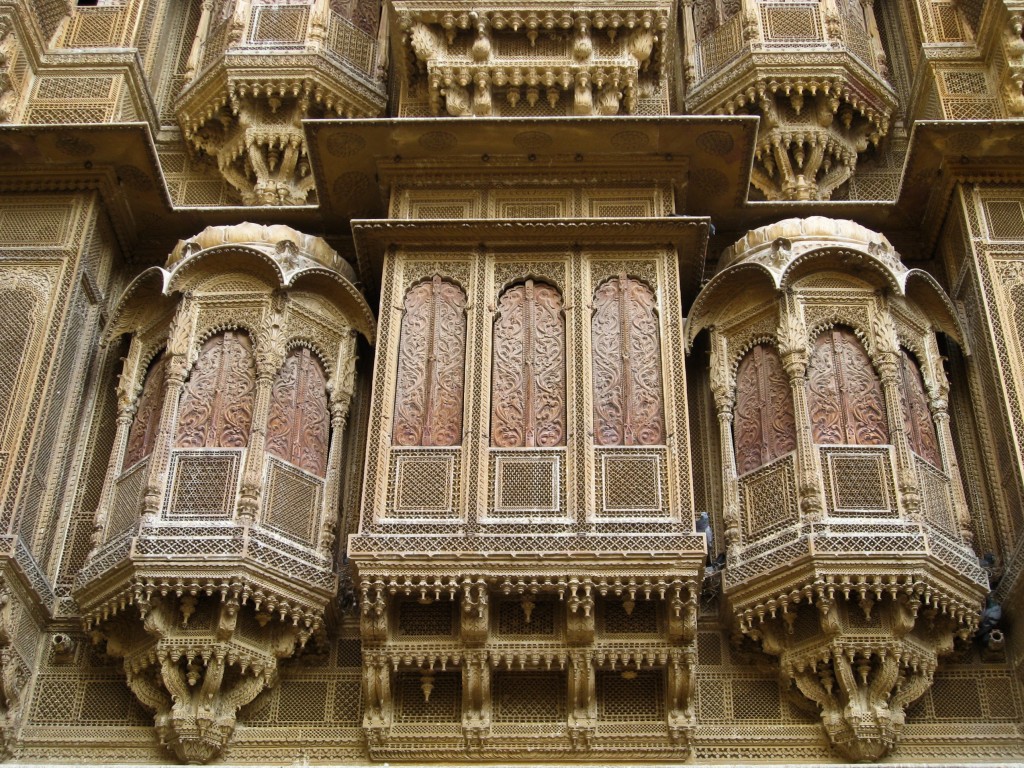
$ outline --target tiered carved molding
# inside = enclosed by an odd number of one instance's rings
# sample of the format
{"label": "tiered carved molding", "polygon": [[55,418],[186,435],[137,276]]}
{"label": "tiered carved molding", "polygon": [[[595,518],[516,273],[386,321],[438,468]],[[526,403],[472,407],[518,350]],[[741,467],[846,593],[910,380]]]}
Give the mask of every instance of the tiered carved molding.
{"label": "tiered carved molding", "polygon": [[719,3],[714,0],[692,0],[683,4],[688,110],[699,113],[758,115],[760,120],[751,184],[768,200],[825,200],[851,177],[859,158],[888,134],[890,118],[896,106],[896,95],[887,81],[887,65],[870,0],[828,0],[820,4],[746,0],[740,3]]}
{"label": "tiered carved molding", "polygon": [[245,205],[300,205],[309,202],[314,183],[301,120],[328,117],[375,117],[382,112],[386,98],[377,60],[375,36],[353,24],[327,0],[308,0],[283,6],[263,0],[239,0],[221,3],[205,0],[176,112],[186,140],[197,153],[209,155]]}
{"label": "tiered carved molding", "polygon": [[903,729],[906,708],[928,688],[940,657],[974,634],[989,582],[971,548],[970,523],[949,427],[948,388],[935,333],[962,344],[957,317],[948,298],[930,274],[905,268],[887,239],[854,223],[817,218],[787,220],[755,230],[722,253],[719,271],[698,296],[688,323],[687,342],[707,328],[711,347],[711,384],[719,421],[727,565],[722,584],[737,630],[778,660],[784,678],[815,705],[834,748],[851,760],[878,760],[895,746]]}
{"label": "tiered carved molding", "polygon": [[507,4],[500,7],[449,9],[428,0],[398,0],[393,4],[397,13],[401,47],[408,59],[407,74],[410,84],[426,89],[432,114],[446,113],[452,116],[488,116],[525,108],[541,110],[537,104],[562,114],[585,115],[634,114],[641,89],[657,85],[666,72],[666,41],[672,26],[672,3],[612,3],[583,10],[570,4],[527,5]]}
{"label": "tiered carved molding", "polygon": [[320,630],[325,609],[337,590],[333,562],[342,438],[353,389],[356,335],[374,338],[374,317],[353,282],[355,273],[326,243],[285,226],[242,225],[210,228],[175,247],[165,267],[146,270],[128,286],[111,319],[106,338],[133,337],[121,378],[116,437],[96,519],[94,547],[74,586],[86,627],[110,655],[123,658],[129,685],[142,703],[154,711],[159,736],[182,760],[204,762],[215,757],[231,738],[237,710],[276,680],[277,660],[291,655]]}

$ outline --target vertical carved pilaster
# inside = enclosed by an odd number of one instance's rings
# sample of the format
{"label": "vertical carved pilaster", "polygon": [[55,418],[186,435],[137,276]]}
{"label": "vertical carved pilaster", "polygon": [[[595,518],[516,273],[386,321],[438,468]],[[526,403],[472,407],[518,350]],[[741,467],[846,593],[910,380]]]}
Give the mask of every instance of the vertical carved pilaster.
{"label": "vertical carved pilaster", "polygon": [[590,748],[596,731],[597,715],[596,686],[596,674],[590,652],[577,650],[569,653],[569,673],[568,677],[569,717],[568,731],[574,750],[585,750]]}
{"label": "vertical carved pilaster", "polygon": [[711,340],[710,384],[715,404],[720,434],[720,457],[723,479],[723,514],[728,558],[735,563],[741,543],[741,513],[738,488],[732,425],[735,402],[735,384],[730,375],[727,354],[727,342],[717,332],[713,332]]}
{"label": "vertical carved pilaster", "polygon": [[[134,419],[142,389],[137,380],[131,362],[139,358],[138,349],[140,345],[138,337],[134,337],[131,342],[132,346],[124,361],[117,389],[117,412],[115,434],[112,451],[108,463],[101,495],[95,515],[91,549],[86,560],[90,559],[102,544],[116,479],[122,470],[130,429]],[[156,384],[163,387],[162,381]]]}
{"label": "vertical carved pilaster", "polygon": [[192,309],[193,303],[191,296],[186,296],[180,305],[171,325],[166,352],[167,360],[165,372],[164,399],[155,443],[148,470],[143,506],[143,519],[147,522],[154,522],[158,516],[164,492],[181,397],[188,372],[198,352],[192,343],[193,325]]}
{"label": "vertical carved pilaster", "polygon": [[191,49],[185,72],[185,82],[189,83],[195,79],[197,72],[202,50],[205,44],[209,29],[213,4],[213,0],[203,0],[201,8],[201,14],[197,29],[196,36]]}
{"label": "vertical carved pilaster", "polygon": [[481,749],[490,734],[491,716],[491,671],[486,651],[476,650],[467,654],[462,673],[463,677],[463,701],[462,728],[466,747],[470,749]]}
{"label": "vertical carved pilaster", "polygon": [[783,304],[778,332],[779,348],[783,366],[789,379],[796,430],[796,447],[799,505],[802,513],[808,521],[820,520],[824,512],[823,494],[820,481],[821,473],[819,457],[814,444],[810,410],[807,397],[809,352],[807,333],[798,304],[790,293]]}
{"label": "vertical carved pilaster", "polygon": [[350,336],[346,343],[340,346],[334,377],[327,383],[331,419],[331,435],[327,461],[323,512],[319,544],[322,553],[329,556],[333,547],[339,510],[339,495],[341,483],[343,440],[354,389],[355,366],[356,362],[354,336]]}

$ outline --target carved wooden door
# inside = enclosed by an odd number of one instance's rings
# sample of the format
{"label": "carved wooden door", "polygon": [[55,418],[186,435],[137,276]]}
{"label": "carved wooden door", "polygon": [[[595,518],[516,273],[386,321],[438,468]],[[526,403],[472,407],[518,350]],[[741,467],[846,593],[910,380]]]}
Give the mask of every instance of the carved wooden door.
{"label": "carved wooden door", "polygon": [[212,337],[203,345],[182,395],[178,419],[177,446],[184,448],[246,447],[251,426],[255,390],[255,363],[249,336],[243,332],[225,331]]}
{"label": "carved wooden door", "polygon": [[162,352],[149,366],[130,430],[122,469],[130,467],[150,454],[154,446],[165,399],[165,381],[166,357]]}
{"label": "carved wooden door", "polygon": [[594,411],[594,441],[600,445],[661,445],[664,441],[663,430],[662,381],[659,336],[654,293],[646,285],[623,274],[601,284],[595,293],[592,326]]}
{"label": "carved wooden door", "polygon": [[736,401],[734,425],[734,439],[738,474],[749,472],[796,449],[796,431],[791,388],[775,345],[759,344],[745,354],[738,367],[736,377]]}
{"label": "carved wooden door", "polygon": [[822,444],[882,445],[890,443],[885,411],[884,399],[879,379],[866,352],[854,333],[847,328],[837,327],[822,332],[815,341],[808,367],[808,402],[814,442]]}
{"label": "carved wooden door", "polygon": [[918,455],[937,467],[942,467],[941,455],[921,373],[916,360],[902,347],[900,351],[901,371],[901,400],[904,423],[911,449]]}
{"label": "carved wooden door", "polygon": [[460,287],[435,276],[432,281],[414,286],[406,294],[401,328],[397,383],[394,409],[393,444],[407,446],[452,446],[462,442],[466,321],[465,312],[466,296]]}
{"label": "carved wooden door", "polygon": [[561,297],[556,288],[528,280],[523,284],[510,287],[500,298],[494,326],[492,380],[491,442],[495,447],[551,447],[565,444],[565,339]]}
{"label": "carved wooden door", "polygon": [[276,378],[272,389],[267,431],[266,447],[269,452],[323,478],[326,472],[330,427],[325,374],[318,359],[307,348],[299,347],[290,352]]}

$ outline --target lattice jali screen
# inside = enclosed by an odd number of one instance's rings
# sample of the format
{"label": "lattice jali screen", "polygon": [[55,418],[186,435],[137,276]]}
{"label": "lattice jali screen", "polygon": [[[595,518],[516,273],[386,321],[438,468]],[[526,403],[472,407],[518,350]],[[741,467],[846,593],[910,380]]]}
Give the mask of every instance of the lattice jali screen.
{"label": "lattice jali screen", "polygon": [[199,450],[176,450],[172,452],[169,474],[170,481],[165,502],[164,515],[165,519],[230,519],[233,515],[239,471],[244,449],[227,449]]}
{"label": "lattice jali screen", "polygon": [[1024,240],[1024,208],[1021,201],[1014,199],[1007,200],[983,200],[983,207],[989,240]]}
{"label": "lattice jali screen", "polygon": [[517,638],[524,637],[554,637],[561,632],[556,609],[560,606],[550,599],[536,599],[524,608],[524,604],[521,600],[507,599],[497,602],[496,619],[496,633],[501,636]]}
{"label": "lattice jali screen", "polygon": [[709,675],[699,675],[697,683],[697,718],[700,723],[721,723],[726,722],[747,725],[763,725],[776,728],[783,724],[806,721],[805,717],[795,717],[789,707],[783,705],[778,679],[741,675],[733,671],[729,673],[716,673]]}
{"label": "lattice jali screen", "polygon": [[508,450],[491,449],[490,458],[492,485],[492,495],[489,513],[496,517],[513,517],[560,516],[564,508],[562,496],[564,485],[564,449],[554,449]]}
{"label": "lattice jali screen", "polygon": [[41,673],[36,682],[36,688],[28,721],[30,725],[66,726],[71,723],[81,726],[114,726],[121,730],[133,726],[153,727],[152,715],[147,712],[130,691],[120,670],[116,669],[112,675],[57,674]]}
{"label": "lattice jali screen", "polygon": [[121,81],[121,77],[71,77],[66,76],[45,76],[38,79],[25,116],[25,122],[46,124],[65,123],[86,123],[105,122],[111,120],[117,105],[118,85]]}
{"label": "lattice jali screen", "polygon": [[598,706],[598,720],[616,722],[647,722],[664,720],[666,716],[665,705],[664,674],[662,670],[636,670],[629,669],[622,671],[598,671],[596,678],[596,686]]}
{"label": "lattice jali screen", "polygon": [[62,48],[117,47],[128,43],[124,36],[131,20],[138,10],[136,1],[120,7],[76,8],[64,36]]}
{"label": "lattice jali screen", "polygon": [[932,38],[931,42],[959,42],[964,40],[964,31],[962,22],[955,3],[948,0],[934,0],[925,5]]}
{"label": "lattice jali screen", "polygon": [[314,546],[320,514],[324,482],[321,478],[273,457],[268,457],[267,475],[263,513],[264,524],[307,545]]}
{"label": "lattice jali screen", "polygon": [[403,448],[393,447],[390,452],[386,517],[400,519],[451,518],[460,516],[457,506],[460,496],[460,448]]}
{"label": "lattice jali screen", "polygon": [[594,448],[597,468],[596,486],[597,514],[605,517],[670,516],[667,488],[667,448],[630,449],[620,448]]}
{"label": "lattice jali screen", "polygon": [[563,723],[567,717],[567,686],[565,674],[560,672],[502,671],[494,674],[492,681],[492,718],[495,723],[514,724],[547,723]]}
{"label": "lattice jali screen", "polygon": [[115,482],[104,538],[105,541],[109,541],[129,529],[139,520],[145,489],[149,461],[148,458],[139,462],[123,473]]}
{"label": "lattice jali screen", "polygon": [[764,33],[765,41],[769,43],[823,40],[818,5],[778,4],[759,4]]}
{"label": "lattice jali screen", "polygon": [[915,457],[923,509],[926,517],[932,524],[949,533],[956,535],[958,527],[953,509],[953,502],[949,477],[921,458]]}
{"label": "lattice jali screen", "polygon": [[305,39],[308,22],[309,8],[305,6],[279,7],[266,6],[257,6],[253,11],[250,29],[249,42],[253,44],[295,44],[302,43]]}
{"label": "lattice jali screen", "polygon": [[994,98],[963,98],[947,97],[942,99],[942,105],[944,116],[949,119],[957,120],[980,119],[991,119],[1000,117],[999,102]]}
{"label": "lattice jali screen", "polygon": [[789,454],[738,479],[745,537],[764,535],[798,520],[794,454]]}
{"label": "lattice jali screen", "polygon": [[897,516],[890,446],[882,446],[876,449],[864,447],[848,448],[833,447],[821,447],[821,461],[824,479],[827,513],[836,516]]}
{"label": "lattice jali screen", "polygon": [[[361,680],[350,673],[343,675],[330,675],[328,669],[315,676],[304,670],[289,674],[292,670],[281,668],[281,682],[260,696],[240,711],[239,721],[243,726],[257,727],[276,726],[305,727],[321,730],[326,727],[354,728],[361,725],[362,715]],[[262,738],[275,738],[263,731]]]}
{"label": "lattice jali screen", "polygon": [[348,20],[332,11],[328,29],[328,47],[330,51],[351,63],[364,72],[369,74],[373,73],[376,54],[375,38],[352,24]]}
{"label": "lattice jali screen", "polygon": [[448,600],[435,600],[427,604],[413,600],[405,600],[398,604],[396,637],[417,637],[451,638],[455,630],[454,612],[456,604]]}
{"label": "lattice jali screen", "polygon": [[968,670],[940,670],[936,673],[933,684],[908,711],[908,723],[921,722],[971,722],[988,724],[1018,722],[1022,715],[1018,689],[1008,672],[1003,670],[982,670],[974,667]]}
{"label": "lattice jali screen", "polygon": [[398,722],[407,723],[448,723],[461,721],[461,682],[459,673],[435,671],[430,680],[429,699],[424,692],[424,681],[420,673],[405,673],[398,675],[395,687],[395,717]]}
{"label": "lattice jali screen", "polygon": [[739,53],[744,48],[742,33],[742,14],[736,14],[714,30],[710,35],[700,38],[697,43],[697,59],[700,65],[700,76],[705,77],[713,73],[723,66]]}
{"label": "lattice jali screen", "polygon": [[650,636],[658,633],[660,628],[659,620],[658,601],[638,599],[630,607],[626,602],[615,599],[609,599],[601,602],[600,625],[603,634],[620,636],[627,635],[635,635]]}

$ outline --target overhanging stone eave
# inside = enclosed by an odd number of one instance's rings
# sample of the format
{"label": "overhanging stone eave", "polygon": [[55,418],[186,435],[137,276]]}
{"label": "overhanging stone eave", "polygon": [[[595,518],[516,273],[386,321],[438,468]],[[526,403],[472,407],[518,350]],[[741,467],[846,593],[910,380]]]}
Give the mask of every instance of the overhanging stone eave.
{"label": "overhanging stone eave", "polygon": [[[660,157],[669,163],[687,157],[689,182],[704,181],[699,194],[680,207],[690,214],[717,215],[742,204],[746,198],[759,118],[749,116],[688,115],[682,116],[549,117],[545,118],[396,118],[361,120],[325,119],[304,121],[314,176],[320,181],[319,194],[327,215],[355,219],[384,215],[387,189],[377,178],[380,164],[398,160],[412,168],[418,161],[443,160],[448,163],[469,163],[498,175],[502,168],[490,165],[492,157],[533,157],[537,174],[544,174],[545,163],[552,157],[580,157],[580,168],[587,169],[589,162],[614,163],[625,169],[636,166],[639,160]],[[324,188],[327,178],[336,180],[331,189]],[[687,179],[679,179],[679,187],[685,188]],[[380,194],[373,200],[373,189]]]}

